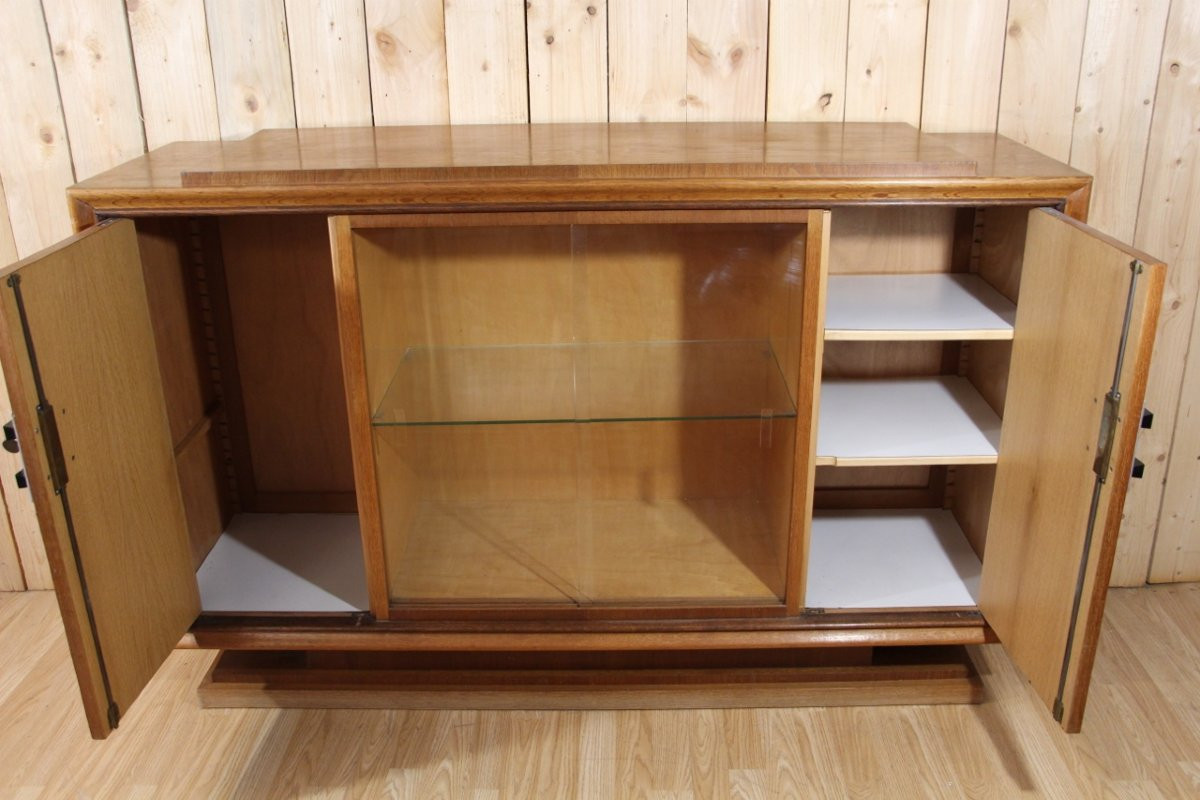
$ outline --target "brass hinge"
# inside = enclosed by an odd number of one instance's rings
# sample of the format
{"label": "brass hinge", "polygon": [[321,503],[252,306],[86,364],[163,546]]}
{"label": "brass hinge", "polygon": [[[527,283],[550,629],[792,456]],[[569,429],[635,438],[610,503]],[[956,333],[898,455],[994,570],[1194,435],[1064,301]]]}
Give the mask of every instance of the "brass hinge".
{"label": "brass hinge", "polygon": [[46,452],[52,486],[56,494],[61,494],[69,479],[67,474],[66,461],[58,429],[53,406],[47,402],[42,402],[36,408],[38,422]]}
{"label": "brass hinge", "polygon": [[1093,469],[1100,483],[1106,482],[1107,476],[1113,453],[1117,428],[1120,413],[1121,393],[1114,388],[1105,395],[1096,457],[1094,462]]}

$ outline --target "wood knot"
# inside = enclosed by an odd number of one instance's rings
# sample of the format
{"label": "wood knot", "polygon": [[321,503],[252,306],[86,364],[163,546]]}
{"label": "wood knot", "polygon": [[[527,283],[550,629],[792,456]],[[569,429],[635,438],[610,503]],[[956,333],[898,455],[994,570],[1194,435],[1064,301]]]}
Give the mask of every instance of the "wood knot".
{"label": "wood knot", "polygon": [[597,8],[593,5],[589,5],[586,9],[587,14],[590,16],[595,16],[597,12]]}
{"label": "wood knot", "polygon": [[712,57],[712,53],[703,41],[689,34],[688,39],[688,50],[689,56],[699,60],[711,61]]}
{"label": "wood knot", "polygon": [[1020,36],[1022,32],[1022,29],[1018,21],[1014,21],[1008,26],[1007,32],[1009,36],[1015,38]]}
{"label": "wood knot", "polygon": [[832,93],[826,92],[821,95],[818,100],[818,105],[820,109],[824,110],[832,103]]}
{"label": "wood knot", "polygon": [[375,33],[375,40],[377,48],[386,55],[391,55],[396,50],[396,40],[386,31],[380,30]]}
{"label": "wood knot", "polygon": [[737,47],[732,50],[729,55],[729,62],[735,67],[739,65],[744,56],[744,49],[741,47]]}
{"label": "wood knot", "polygon": [[1181,64],[1178,62],[1172,62],[1169,67],[1169,71],[1171,75],[1178,75],[1181,70]]}
{"label": "wood knot", "polygon": [[256,112],[259,108],[259,102],[254,94],[250,94],[245,97],[244,102],[246,109],[252,113]]}
{"label": "wood knot", "polygon": [[39,137],[42,142],[46,144],[52,144],[54,141],[54,134],[51,128],[44,126],[39,129]]}
{"label": "wood knot", "polygon": [[126,0],[126,6],[128,13],[136,13],[140,6],[140,0]]}
{"label": "wood knot", "polygon": [[545,43],[548,45],[552,45],[555,40],[554,34],[547,34],[545,37]]}
{"label": "wood knot", "polygon": [[481,70],[484,72],[488,72],[490,69],[490,62],[486,60],[482,62]]}

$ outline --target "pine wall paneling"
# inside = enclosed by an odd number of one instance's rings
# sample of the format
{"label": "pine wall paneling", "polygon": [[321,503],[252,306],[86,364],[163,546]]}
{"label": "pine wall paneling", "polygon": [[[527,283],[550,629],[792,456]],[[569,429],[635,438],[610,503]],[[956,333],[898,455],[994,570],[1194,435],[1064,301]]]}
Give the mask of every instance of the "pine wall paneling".
{"label": "pine wall paneling", "polygon": [[927,0],[850,0],[847,51],[845,120],[852,121],[906,122],[915,126],[920,126],[927,13]]}
{"label": "pine wall paneling", "polygon": [[296,123],[300,127],[361,126],[372,124],[371,92],[367,61],[365,8],[362,3],[342,0],[287,0],[285,5],[294,90]]}
{"label": "pine wall paneling", "polygon": [[1009,0],[1009,5],[1000,89],[998,132],[1062,161],[1070,158],[1076,99],[1088,5],[1088,0]]}
{"label": "pine wall paneling", "polygon": [[687,119],[687,0],[607,0],[609,75],[608,73],[609,121],[616,122],[661,121],[679,122]]}
{"label": "pine wall paneling", "polygon": [[145,141],[140,115],[138,88],[126,20],[103,3],[81,3],[70,0],[41,0],[51,44],[58,86],[70,143],[70,152],[76,179],[82,180],[144,153]]}
{"label": "pine wall paneling", "polygon": [[[10,521],[7,497],[0,495],[0,528],[0,591],[19,591],[26,588],[18,550]],[[7,203],[0,185],[0,263],[10,263],[17,259],[17,252],[8,218]],[[0,476],[11,474],[21,467],[19,456],[0,450]],[[0,416],[7,420],[11,412],[7,390],[3,383],[3,375],[0,373]]]}
{"label": "pine wall paneling", "polygon": [[446,0],[443,4],[450,120],[454,124],[487,123],[528,123],[528,94],[525,15],[524,0]]}
{"label": "pine wall paneling", "polygon": [[[1147,160],[1147,149],[1169,0],[1122,0],[1118,2],[1095,2],[1089,3],[1077,95],[1070,164],[1095,175],[1089,223],[1127,242],[1133,239],[1139,216],[1138,207]],[[1155,462],[1155,439],[1162,437],[1162,429],[1143,432],[1137,456],[1148,463],[1147,479],[1133,482],[1128,494],[1123,534],[1114,568],[1114,581],[1121,584],[1140,584],[1146,580],[1148,554],[1153,542],[1161,500],[1161,490],[1153,485],[1165,476],[1165,464]],[[1168,392],[1159,383],[1148,388],[1147,405],[1168,417],[1173,416],[1176,389]],[[1158,342],[1158,375],[1171,356],[1162,356],[1171,349]],[[1169,337],[1173,326],[1169,312],[1160,320],[1160,333]],[[1179,265],[1172,263],[1169,275],[1173,285]],[[1166,253],[1155,247],[1157,257],[1167,258]],[[1172,380],[1178,386],[1178,372]]]}
{"label": "pine wall paneling", "polygon": [[445,26],[442,0],[366,0],[366,14],[368,57],[374,125],[445,124],[449,122]]}
{"label": "pine wall paneling", "polygon": [[203,0],[128,0],[125,4],[137,75],[146,142],[150,149],[180,140],[220,138],[220,131],[204,4]]}
{"label": "pine wall paneling", "polygon": [[[1139,506],[1138,529],[1122,544],[1130,549],[1129,563],[1137,566],[1153,551],[1150,578],[1156,583],[1200,578],[1200,335],[1200,226],[1196,225],[1200,214],[1200,3],[1175,1],[1171,6],[1159,72],[1154,114],[1135,242],[1170,263],[1155,363],[1151,367],[1150,388],[1155,400],[1155,426],[1142,434],[1141,457],[1155,468],[1155,479],[1137,487]],[[1162,495],[1156,541],[1151,514],[1158,509],[1160,491]],[[1185,365],[1180,388],[1181,365]]]}
{"label": "pine wall paneling", "polygon": [[930,0],[925,42],[921,128],[932,131],[996,131],[1000,78],[1003,60],[1007,5],[1008,0],[974,0],[965,3],[958,0]]}
{"label": "pine wall paneling", "polygon": [[[1200,214],[1196,135],[1200,118],[1200,4],[1179,0],[528,0],[137,0],[79,3],[63,0],[10,0],[0,21],[0,164],[0,259],[27,255],[69,233],[64,187],[143,151],[178,139],[239,138],[265,127],[598,120],[897,120],[935,130],[995,130],[1097,175],[1092,223],[1170,261],[1167,297],[1147,402],[1157,415],[1139,445],[1147,476],[1131,488],[1113,581],[1200,579],[1200,354],[1193,359],[1200,271],[1200,236],[1191,222]],[[12,536],[0,524],[0,588],[45,587],[49,580],[27,496],[8,477],[19,459],[0,453],[0,482]]]}
{"label": "pine wall paneling", "polygon": [[283,0],[258,0],[248,3],[243,0],[205,0],[207,26],[218,34],[210,37],[209,46],[221,138],[240,139],[262,128],[288,128],[296,125],[288,30]]}
{"label": "pine wall paneling", "polygon": [[770,7],[767,119],[774,121],[841,121],[844,115],[845,101],[847,33],[849,5],[845,0],[772,0]]}
{"label": "pine wall paneling", "polygon": [[[12,0],[0,16],[0,77],[0,180],[3,186],[12,240],[17,257],[25,257],[71,233],[71,229],[64,190],[75,180],[56,75],[41,5],[37,0]],[[0,475],[12,540],[20,556],[24,583],[30,588],[49,588],[51,576],[28,492],[16,488],[13,477],[20,466],[19,456],[4,454],[0,458],[4,471]],[[6,420],[12,415],[6,392],[0,411]]]}
{"label": "pine wall paneling", "polygon": [[687,12],[687,121],[763,120],[765,115],[768,52],[768,0],[713,0],[705,3],[689,2]]}
{"label": "pine wall paneling", "polygon": [[1088,222],[1118,238],[1129,242],[1134,234],[1151,118],[1169,0],[1126,0],[1122,2],[1090,2],[1077,95],[1070,164],[1096,176]]}
{"label": "pine wall paneling", "polygon": [[530,0],[526,4],[526,19],[528,66],[529,118],[532,123],[606,121],[608,112],[607,81],[607,16],[605,0]]}

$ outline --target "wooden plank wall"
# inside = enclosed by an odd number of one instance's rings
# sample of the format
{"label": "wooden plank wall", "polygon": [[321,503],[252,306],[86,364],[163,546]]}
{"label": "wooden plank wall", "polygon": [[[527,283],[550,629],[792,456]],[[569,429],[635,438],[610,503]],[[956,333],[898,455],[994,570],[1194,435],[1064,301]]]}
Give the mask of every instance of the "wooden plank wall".
{"label": "wooden plank wall", "polygon": [[[1157,418],[1139,445],[1147,476],[1132,488],[1114,581],[1123,584],[1200,578],[1200,352],[1196,322],[1200,269],[1200,143],[1200,4],[1186,0],[512,0],[138,0],[78,3],[67,0],[9,0],[0,25],[0,259],[29,254],[63,236],[69,227],[62,189],[150,147],[183,138],[240,138],[262,127],[595,120],[901,120],[932,130],[996,130],[1097,175],[1092,223],[1168,260],[1172,267],[1148,401]],[[8,520],[0,535],[0,589],[49,585],[27,500],[11,486],[16,459],[0,454],[0,473]]]}

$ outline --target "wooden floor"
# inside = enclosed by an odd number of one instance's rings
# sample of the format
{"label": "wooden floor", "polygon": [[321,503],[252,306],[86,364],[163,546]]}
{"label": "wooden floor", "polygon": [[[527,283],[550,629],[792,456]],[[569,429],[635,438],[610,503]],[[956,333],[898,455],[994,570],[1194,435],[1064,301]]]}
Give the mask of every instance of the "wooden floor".
{"label": "wooden floor", "polygon": [[108,742],[89,741],[53,597],[49,593],[0,594],[0,798],[130,797],[394,797],[398,798],[717,797],[994,797],[1129,798],[1200,797],[1200,583],[1149,589],[1112,589],[1084,734],[1069,736],[1061,733],[997,647],[981,648],[974,653],[990,694],[982,706],[637,712],[458,712],[199,710],[194,692],[213,655],[200,651],[177,651]]}

